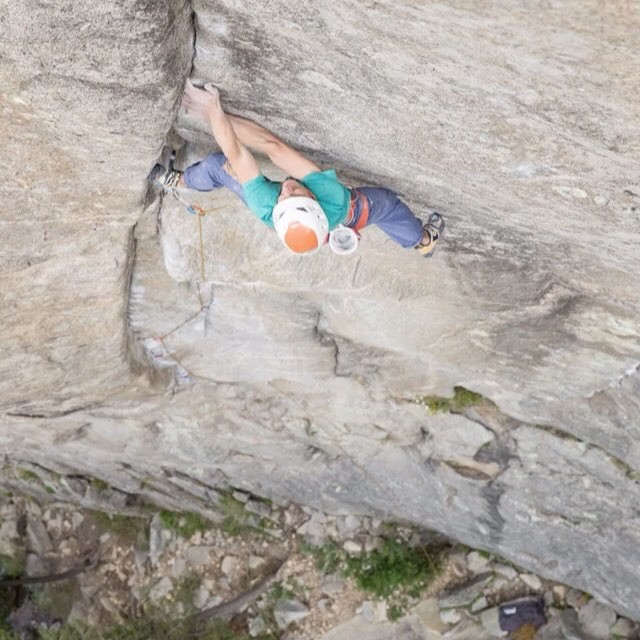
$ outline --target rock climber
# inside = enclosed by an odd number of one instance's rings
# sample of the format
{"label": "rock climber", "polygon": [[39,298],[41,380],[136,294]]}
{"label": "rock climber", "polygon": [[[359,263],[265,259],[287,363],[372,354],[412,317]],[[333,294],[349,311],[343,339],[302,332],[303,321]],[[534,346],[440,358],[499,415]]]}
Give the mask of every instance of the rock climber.
{"label": "rock climber", "polygon": [[[252,212],[268,226],[274,228],[285,246],[294,253],[307,254],[315,252],[328,241],[336,253],[350,253],[358,244],[359,232],[365,225],[377,225],[395,242],[406,248],[415,247],[423,256],[430,257],[444,229],[444,221],[438,213],[432,213],[426,223],[412,213],[396,194],[388,189],[371,187],[348,188],[339,181],[333,169],[323,171],[313,162],[257,123],[225,112],[222,106],[218,89],[209,83],[200,88],[187,81],[182,106],[186,113],[209,122],[213,135],[221,150],[186,168],[184,172],[156,164],[149,178],[168,191],[183,188],[207,191],[226,186],[239,196]],[[281,182],[274,182],[264,176],[250,148],[269,157],[272,162],[289,176]]]}

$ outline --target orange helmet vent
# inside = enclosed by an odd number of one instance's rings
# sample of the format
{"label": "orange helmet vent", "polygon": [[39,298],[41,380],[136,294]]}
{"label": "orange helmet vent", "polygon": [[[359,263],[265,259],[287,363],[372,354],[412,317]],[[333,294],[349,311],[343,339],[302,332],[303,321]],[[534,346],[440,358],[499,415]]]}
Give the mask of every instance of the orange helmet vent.
{"label": "orange helmet vent", "polygon": [[314,250],[318,247],[318,240],[315,232],[304,225],[297,222],[292,222],[288,227],[284,237],[284,243],[293,251],[297,253],[303,253]]}

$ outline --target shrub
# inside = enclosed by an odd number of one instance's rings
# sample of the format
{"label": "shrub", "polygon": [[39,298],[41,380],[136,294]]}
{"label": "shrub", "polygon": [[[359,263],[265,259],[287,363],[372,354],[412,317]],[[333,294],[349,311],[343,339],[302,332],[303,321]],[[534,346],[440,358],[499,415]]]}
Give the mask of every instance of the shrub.
{"label": "shrub", "polygon": [[396,620],[404,614],[411,597],[417,597],[440,572],[445,548],[439,547],[411,546],[407,542],[389,538],[384,540],[381,548],[359,556],[350,556],[333,542],[317,547],[304,546],[300,549],[313,555],[318,569],[324,573],[339,573],[354,579],[359,588],[387,601],[389,606],[387,615],[390,620]]}

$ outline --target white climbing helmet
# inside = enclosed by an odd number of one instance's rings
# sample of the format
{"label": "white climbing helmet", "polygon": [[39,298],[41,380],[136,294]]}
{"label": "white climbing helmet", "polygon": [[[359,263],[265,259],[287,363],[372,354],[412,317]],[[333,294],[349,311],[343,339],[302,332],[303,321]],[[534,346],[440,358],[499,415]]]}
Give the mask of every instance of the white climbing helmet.
{"label": "white climbing helmet", "polygon": [[290,251],[299,254],[303,253],[310,254],[318,250],[327,240],[329,228],[328,220],[322,208],[317,201],[312,198],[300,196],[293,196],[283,200],[274,207],[272,217],[275,229],[280,239]]}

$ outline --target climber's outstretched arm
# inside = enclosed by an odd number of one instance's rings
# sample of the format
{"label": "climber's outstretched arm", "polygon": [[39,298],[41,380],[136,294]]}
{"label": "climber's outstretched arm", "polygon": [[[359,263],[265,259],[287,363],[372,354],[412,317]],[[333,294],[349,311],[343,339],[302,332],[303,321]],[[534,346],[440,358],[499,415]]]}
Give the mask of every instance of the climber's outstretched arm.
{"label": "climber's outstretched arm", "polygon": [[192,111],[199,115],[206,114],[210,124],[214,138],[227,158],[238,180],[243,183],[261,174],[257,161],[249,150],[242,142],[236,133],[228,117],[221,106],[218,90],[210,84],[206,85],[204,89],[197,88],[188,81],[182,103],[187,112]]}
{"label": "climber's outstretched arm", "polygon": [[[273,163],[284,171],[291,177],[300,179],[313,172],[320,171],[319,167],[299,152],[291,147],[264,127],[248,119],[230,114],[226,114],[241,144],[251,148],[258,152],[268,156]],[[206,121],[210,121],[208,92],[197,88],[188,80],[182,104],[187,113]],[[218,142],[222,146],[214,131],[214,136]],[[229,157],[224,147],[222,151]]]}
{"label": "climber's outstretched arm", "polygon": [[298,179],[304,178],[310,173],[320,171],[318,166],[298,151],[291,147],[264,127],[250,120],[227,113],[229,119],[241,142],[260,153],[267,155],[274,164],[286,172],[288,176]]}

